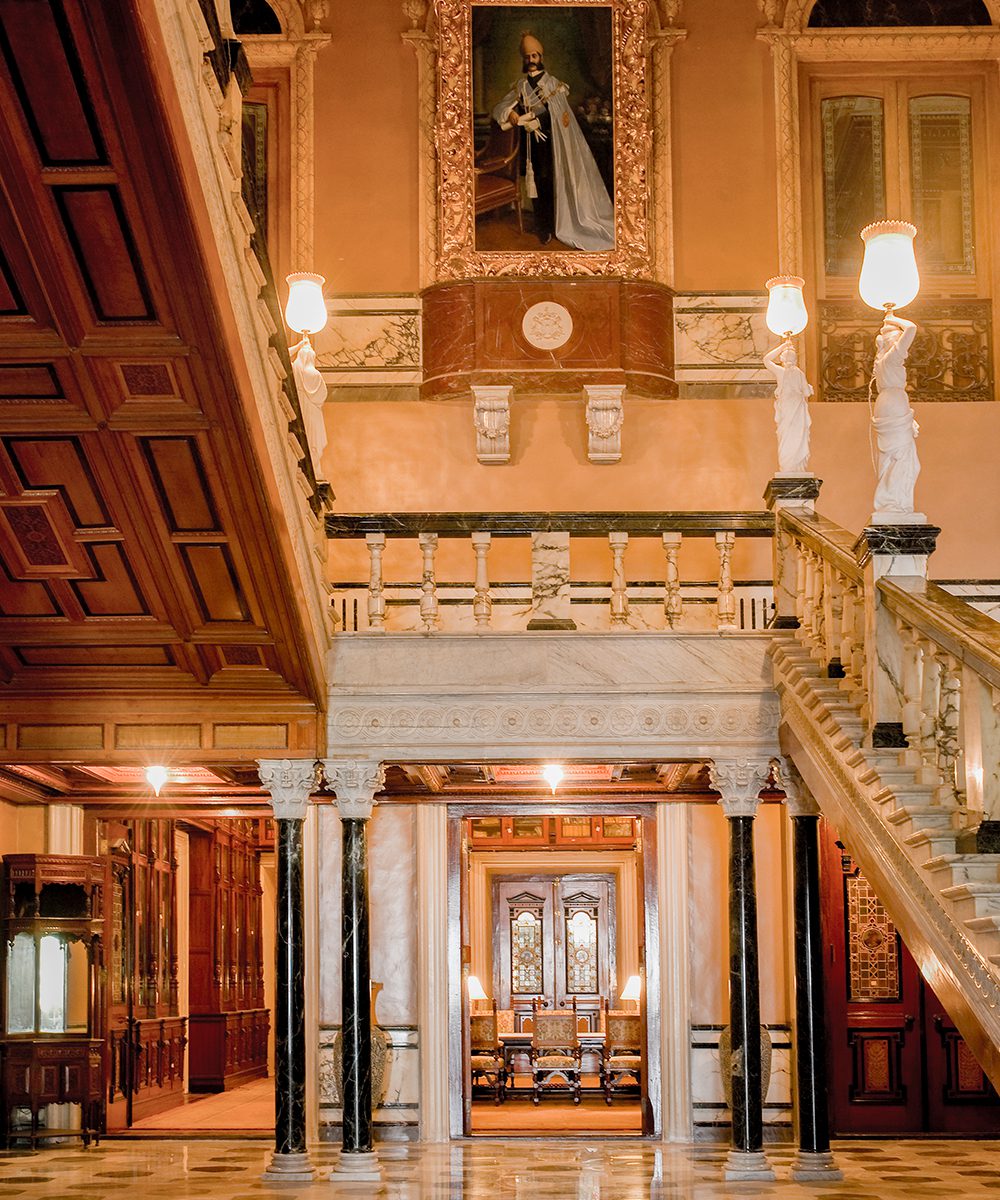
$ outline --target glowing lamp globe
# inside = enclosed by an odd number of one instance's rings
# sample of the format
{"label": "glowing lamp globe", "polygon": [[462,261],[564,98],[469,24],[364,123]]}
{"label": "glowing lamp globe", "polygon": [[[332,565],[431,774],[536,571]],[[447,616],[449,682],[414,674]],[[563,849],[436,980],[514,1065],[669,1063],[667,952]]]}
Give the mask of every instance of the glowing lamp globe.
{"label": "glowing lamp globe", "polygon": [[765,319],[767,326],[772,333],[780,337],[793,336],[802,332],[807,325],[808,316],[803,297],[804,280],[798,276],[785,275],[775,277],[765,282],[769,295]]}
{"label": "glowing lamp globe", "polygon": [[624,1001],[629,1001],[638,1002],[640,998],[641,988],[641,980],[639,975],[631,975],[628,980],[625,987],[622,991],[620,997]]}
{"label": "glowing lamp globe", "polygon": [[285,309],[285,320],[290,329],[301,334],[315,334],[324,328],[327,322],[328,315],[322,289],[325,281],[322,275],[301,272],[288,275],[286,279],[289,286],[289,294]]}
{"label": "glowing lamp globe", "polygon": [[912,302],[918,294],[920,283],[914,252],[915,226],[905,221],[881,221],[869,225],[862,230],[860,235],[864,243],[864,257],[859,279],[859,294],[867,305],[876,310],[901,308]]}
{"label": "glowing lamp globe", "polygon": [[469,975],[467,982],[467,987],[469,999],[473,1001],[479,1001],[488,999],[488,998],[482,985],[477,976]]}
{"label": "glowing lamp globe", "polygon": [[152,765],[146,768],[145,774],[147,781],[152,788],[156,796],[159,796],[162,788],[169,778],[169,773],[166,767],[159,765]]}

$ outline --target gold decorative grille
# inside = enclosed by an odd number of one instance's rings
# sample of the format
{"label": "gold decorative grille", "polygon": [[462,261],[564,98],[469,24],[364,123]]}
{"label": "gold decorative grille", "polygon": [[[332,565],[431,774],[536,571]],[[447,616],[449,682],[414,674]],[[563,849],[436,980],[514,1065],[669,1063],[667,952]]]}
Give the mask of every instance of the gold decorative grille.
{"label": "gold decorative grille", "polygon": [[521,911],[516,916],[512,914],[510,923],[511,937],[511,991],[516,994],[537,994],[543,992],[543,959],[542,955],[543,921],[540,914],[532,911]]}
{"label": "gold decorative grille", "polygon": [[847,937],[849,968],[849,1000],[853,1003],[900,999],[900,952],[896,929],[887,912],[866,880],[857,874],[845,879],[847,910]]}
{"label": "gold decorative grille", "polygon": [[569,994],[598,992],[598,922],[596,912],[579,910],[566,915],[566,989]]}

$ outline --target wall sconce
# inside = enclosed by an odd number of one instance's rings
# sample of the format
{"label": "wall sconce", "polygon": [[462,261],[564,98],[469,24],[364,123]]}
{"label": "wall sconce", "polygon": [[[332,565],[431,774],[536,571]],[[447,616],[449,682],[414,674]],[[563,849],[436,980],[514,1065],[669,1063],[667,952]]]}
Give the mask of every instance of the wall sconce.
{"label": "wall sconce", "polygon": [[627,981],[625,986],[620,995],[620,1000],[624,1002],[634,1002],[638,1010],[641,993],[641,979],[639,975],[631,975]]}
{"label": "wall sconce", "polygon": [[876,351],[869,388],[869,401],[874,387],[878,393],[871,412],[876,445],[872,450],[877,479],[872,516],[873,523],[906,525],[925,522],[925,516],[914,511],[914,488],[920,465],[915,442],[918,431],[907,393],[906,357],[917,331],[915,324],[896,315],[895,310],[911,303],[919,293],[920,281],[914,252],[915,226],[906,221],[888,220],[867,225],[860,233],[864,246],[864,257],[858,283],[860,297],[869,306],[886,314],[876,341]]}

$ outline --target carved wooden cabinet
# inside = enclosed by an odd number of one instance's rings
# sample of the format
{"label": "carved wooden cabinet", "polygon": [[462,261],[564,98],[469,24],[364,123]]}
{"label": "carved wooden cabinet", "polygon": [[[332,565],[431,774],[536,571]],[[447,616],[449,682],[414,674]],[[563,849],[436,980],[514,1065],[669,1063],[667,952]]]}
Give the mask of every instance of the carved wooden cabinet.
{"label": "carved wooden cabinet", "polygon": [[245,819],[216,820],[210,830],[190,829],[190,1012],[189,1091],[213,1093],[267,1074],[268,1012],[264,1007],[264,983],[258,829],[256,821]]}
{"label": "carved wooden cabinet", "polygon": [[2,908],[0,912],[3,934],[2,977],[3,1015],[0,1043],[3,1143],[73,1135],[96,1140],[104,1128],[103,1059],[101,973],[103,958],[105,867],[103,859],[78,856],[9,855],[4,858]]}

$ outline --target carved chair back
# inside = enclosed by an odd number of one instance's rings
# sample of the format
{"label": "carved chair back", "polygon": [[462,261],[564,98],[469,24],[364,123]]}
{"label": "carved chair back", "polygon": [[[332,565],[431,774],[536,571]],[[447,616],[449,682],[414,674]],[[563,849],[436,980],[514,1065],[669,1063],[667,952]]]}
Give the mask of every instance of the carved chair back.
{"label": "carved chair back", "polygon": [[485,1013],[474,1013],[470,1015],[470,1045],[473,1052],[480,1051],[495,1051],[499,1046],[499,1026],[497,1009],[495,999],[492,1004],[492,1011]]}
{"label": "carved chair back", "polygon": [[641,1019],[640,1014],[608,1012],[606,1019],[606,1032],[605,1049],[608,1054],[625,1053],[640,1053],[642,1041],[641,1028]]}

